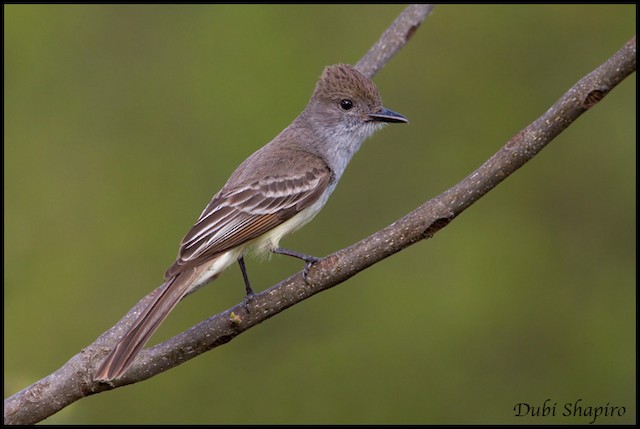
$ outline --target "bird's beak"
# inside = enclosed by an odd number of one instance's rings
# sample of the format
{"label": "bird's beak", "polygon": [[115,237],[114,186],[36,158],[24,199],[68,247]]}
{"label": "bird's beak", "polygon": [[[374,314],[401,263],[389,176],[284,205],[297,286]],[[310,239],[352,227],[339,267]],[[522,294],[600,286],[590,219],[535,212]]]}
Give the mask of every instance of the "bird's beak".
{"label": "bird's beak", "polygon": [[374,121],[392,123],[409,123],[408,119],[400,114],[390,110],[383,108],[381,108],[378,112],[374,113],[368,115],[370,120]]}

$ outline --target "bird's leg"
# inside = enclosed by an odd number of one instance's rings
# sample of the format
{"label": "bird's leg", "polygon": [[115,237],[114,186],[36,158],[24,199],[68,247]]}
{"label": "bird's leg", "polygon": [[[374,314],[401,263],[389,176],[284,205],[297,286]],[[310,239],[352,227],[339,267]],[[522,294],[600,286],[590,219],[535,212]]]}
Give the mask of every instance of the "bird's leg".
{"label": "bird's leg", "polygon": [[279,247],[277,247],[271,250],[273,253],[285,255],[297,258],[306,261],[305,267],[303,273],[303,277],[304,281],[308,284],[307,276],[309,270],[312,265],[321,259],[310,255],[303,254],[292,250],[286,249]]}
{"label": "bird's leg", "polygon": [[239,265],[241,270],[245,285],[246,290],[246,294],[243,300],[244,305],[247,306],[246,305],[253,296],[254,292],[251,287],[248,277],[243,257],[242,255],[238,260]]}

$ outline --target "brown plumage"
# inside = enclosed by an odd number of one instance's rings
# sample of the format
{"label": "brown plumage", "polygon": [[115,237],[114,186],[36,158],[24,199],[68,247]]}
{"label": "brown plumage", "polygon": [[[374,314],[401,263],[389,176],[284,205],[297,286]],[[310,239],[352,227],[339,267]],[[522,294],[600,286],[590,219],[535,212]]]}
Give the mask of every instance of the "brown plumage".
{"label": "brown plumage", "polygon": [[99,380],[111,380],[119,377],[126,371],[142,348],[175,306],[182,298],[215,278],[232,263],[239,260],[245,279],[248,293],[252,293],[244,267],[243,256],[248,249],[266,250],[298,257],[310,263],[316,258],[279,248],[280,239],[310,221],[326,202],[351,158],[363,141],[385,122],[408,122],[400,115],[384,108],[375,85],[351,66],[340,64],[325,69],[306,108],[292,123],[269,143],[250,156],[236,169],[222,189],[215,195],[181,243],[177,259],[165,273],[165,282],[153,300],[143,311],[97,370],[95,378]]}

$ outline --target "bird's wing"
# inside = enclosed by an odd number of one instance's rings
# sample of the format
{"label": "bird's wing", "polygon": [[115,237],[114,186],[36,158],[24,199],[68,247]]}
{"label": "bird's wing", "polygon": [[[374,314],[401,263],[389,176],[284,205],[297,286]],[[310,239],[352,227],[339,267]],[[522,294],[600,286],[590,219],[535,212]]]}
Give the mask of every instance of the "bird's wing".
{"label": "bird's wing", "polygon": [[330,183],[331,173],[327,166],[310,168],[304,172],[266,177],[232,189],[224,189],[214,197],[204,210],[195,224],[182,241],[177,259],[165,274],[166,278],[170,278],[188,269],[199,265],[224,252],[258,237],[288,220],[320,198]]}

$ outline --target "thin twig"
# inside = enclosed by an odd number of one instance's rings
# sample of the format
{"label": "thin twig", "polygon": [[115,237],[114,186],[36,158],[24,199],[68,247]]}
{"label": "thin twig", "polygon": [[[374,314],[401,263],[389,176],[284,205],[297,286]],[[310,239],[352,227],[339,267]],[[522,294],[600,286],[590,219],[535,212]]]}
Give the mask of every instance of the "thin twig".
{"label": "thin twig", "polygon": [[415,33],[423,21],[433,9],[435,5],[427,4],[416,4],[414,5],[409,5],[388,28],[379,39],[365,55],[361,58],[355,66],[359,71],[369,78],[373,78],[382,67],[408,42]]}

